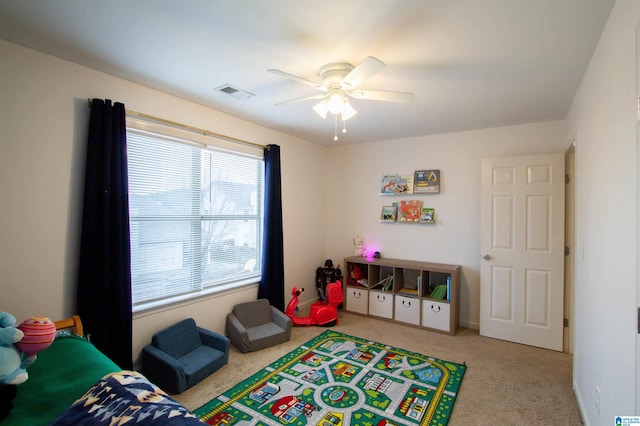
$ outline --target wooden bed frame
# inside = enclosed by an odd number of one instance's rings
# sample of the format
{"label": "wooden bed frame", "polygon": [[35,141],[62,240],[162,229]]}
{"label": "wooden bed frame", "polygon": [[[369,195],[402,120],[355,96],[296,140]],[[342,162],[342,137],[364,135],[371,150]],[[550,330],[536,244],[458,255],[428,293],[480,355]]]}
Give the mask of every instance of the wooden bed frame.
{"label": "wooden bed frame", "polygon": [[75,334],[80,336],[84,336],[82,323],[79,315],[73,315],[72,317],[60,320],[54,322],[57,330],[71,329],[75,329]]}

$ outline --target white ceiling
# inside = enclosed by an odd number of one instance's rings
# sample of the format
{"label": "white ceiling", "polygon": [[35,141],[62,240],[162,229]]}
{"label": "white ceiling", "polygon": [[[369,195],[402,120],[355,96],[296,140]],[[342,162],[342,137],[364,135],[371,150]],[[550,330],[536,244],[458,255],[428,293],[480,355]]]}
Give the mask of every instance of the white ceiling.
{"label": "white ceiling", "polygon": [[[517,124],[564,119],[615,0],[173,0],[0,0],[0,38],[152,87],[304,139],[327,145],[333,144],[334,120],[323,120],[311,110],[316,100],[276,106],[279,102],[317,94],[313,87],[266,72],[273,67],[317,82],[319,68],[326,63],[344,61],[356,65],[371,55],[386,63],[387,67],[364,82],[359,88],[414,92],[414,100],[407,104],[357,100],[351,102],[359,114],[347,122],[348,134],[340,136],[339,143],[358,143]],[[252,98],[240,100],[214,89],[226,83],[254,94]]]}

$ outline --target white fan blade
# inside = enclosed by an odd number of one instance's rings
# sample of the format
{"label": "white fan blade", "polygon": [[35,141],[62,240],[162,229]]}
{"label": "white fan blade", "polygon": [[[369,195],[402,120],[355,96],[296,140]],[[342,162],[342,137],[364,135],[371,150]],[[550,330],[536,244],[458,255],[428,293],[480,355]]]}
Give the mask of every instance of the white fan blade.
{"label": "white fan blade", "polygon": [[376,58],[369,56],[352,70],[344,78],[341,83],[344,89],[351,89],[355,88],[364,81],[376,73],[384,69],[386,65]]}
{"label": "white fan blade", "polygon": [[326,94],[321,94],[317,95],[286,101],[275,104],[276,105],[282,105],[300,102],[310,100],[318,99],[322,99],[326,97]]}
{"label": "white fan blade", "polygon": [[267,71],[272,73],[283,77],[292,79],[307,85],[309,85],[318,89],[323,90],[323,88],[321,84],[306,79],[277,69],[268,69]]}
{"label": "white fan blade", "polygon": [[380,101],[399,102],[409,102],[414,98],[414,94],[406,92],[385,91],[363,90],[353,90],[345,92],[350,96],[357,99],[374,100]]}

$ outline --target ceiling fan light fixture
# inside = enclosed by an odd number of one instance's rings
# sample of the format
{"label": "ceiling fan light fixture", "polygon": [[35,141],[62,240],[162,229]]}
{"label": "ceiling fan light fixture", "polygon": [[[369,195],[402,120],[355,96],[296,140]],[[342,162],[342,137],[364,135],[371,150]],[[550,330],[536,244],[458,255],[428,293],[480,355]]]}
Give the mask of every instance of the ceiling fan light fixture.
{"label": "ceiling fan light fixture", "polygon": [[357,114],[357,111],[353,108],[348,99],[340,94],[332,94],[313,106],[313,110],[322,118],[325,119],[328,113],[335,115],[341,115],[342,120],[345,121],[351,118]]}
{"label": "ceiling fan light fixture", "polygon": [[345,121],[351,118],[357,114],[357,112],[351,105],[347,99],[344,100],[343,108],[341,113],[342,117],[342,120]]}
{"label": "ceiling fan light fixture", "polygon": [[329,112],[336,115],[342,113],[345,103],[347,102],[343,95],[339,93],[334,93],[329,95],[328,100],[328,104],[327,104]]}
{"label": "ceiling fan light fixture", "polygon": [[343,124],[342,133],[346,133],[346,121],[355,116],[357,112],[350,104],[348,97],[359,99],[392,102],[407,102],[413,99],[414,93],[403,92],[356,89],[359,85],[371,76],[384,69],[385,65],[382,61],[370,56],[356,66],[343,62],[327,63],[320,68],[320,82],[315,82],[275,69],[269,69],[268,71],[278,75],[292,79],[304,84],[310,85],[324,93],[320,95],[312,96],[281,103],[278,105],[313,99],[323,99],[312,108],[321,118],[326,119],[328,113],[334,114],[334,140],[338,140],[337,122],[339,114]]}
{"label": "ceiling fan light fixture", "polygon": [[320,102],[313,107],[314,110],[321,118],[325,119],[329,111],[327,98],[326,100],[326,98]]}

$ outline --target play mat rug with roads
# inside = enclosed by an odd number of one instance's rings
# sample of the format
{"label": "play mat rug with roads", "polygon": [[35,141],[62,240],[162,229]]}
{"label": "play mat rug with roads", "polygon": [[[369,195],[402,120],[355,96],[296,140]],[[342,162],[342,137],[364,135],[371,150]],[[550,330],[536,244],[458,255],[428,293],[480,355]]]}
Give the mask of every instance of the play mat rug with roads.
{"label": "play mat rug with roads", "polygon": [[447,425],[467,365],[440,360],[424,355],[328,330],[294,350],[194,411],[206,423],[216,425],[361,425],[374,426],[405,425]]}

